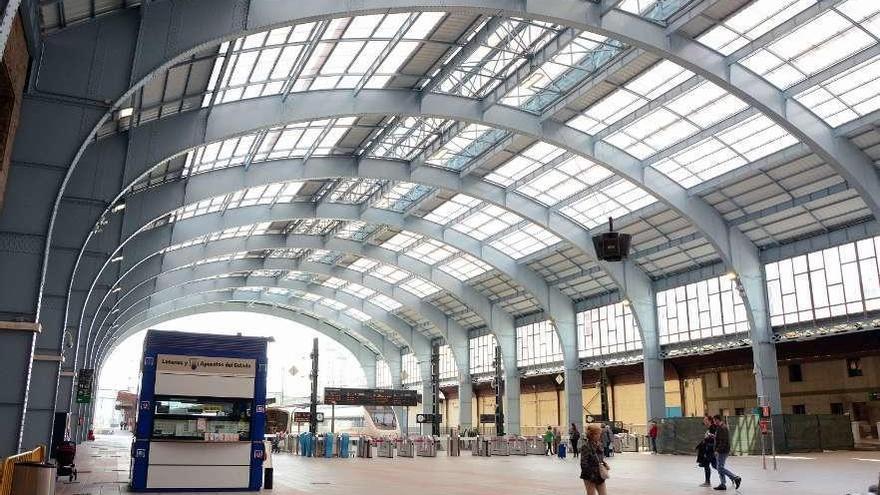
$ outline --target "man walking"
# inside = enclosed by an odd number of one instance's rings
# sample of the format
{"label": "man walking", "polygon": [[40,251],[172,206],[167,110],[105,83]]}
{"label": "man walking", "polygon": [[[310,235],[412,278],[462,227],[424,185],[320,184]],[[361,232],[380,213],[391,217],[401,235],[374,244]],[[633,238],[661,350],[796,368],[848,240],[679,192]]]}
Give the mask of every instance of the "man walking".
{"label": "man walking", "polygon": [[649,428],[648,435],[650,440],[651,452],[653,454],[657,454],[657,446],[656,441],[658,434],[658,427],[656,422],[652,421]]}
{"label": "man walking", "polygon": [[715,436],[715,444],[716,470],[718,471],[720,479],[720,484],[713,489],[718,490],[726,490],[726,476],[731,479],[736,489],[740,489],[742,478],[726,468],[726,460],[730,452],[730,435],[728,427],[720,415],[713,416],[713,422],[716,427]]}

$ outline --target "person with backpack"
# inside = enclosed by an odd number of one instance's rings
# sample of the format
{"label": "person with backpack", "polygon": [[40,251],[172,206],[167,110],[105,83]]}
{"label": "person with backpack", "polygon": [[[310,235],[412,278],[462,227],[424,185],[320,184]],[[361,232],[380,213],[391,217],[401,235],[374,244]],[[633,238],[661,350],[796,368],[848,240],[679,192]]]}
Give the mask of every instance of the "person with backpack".
{"label": "person with backpack", "polygon": [[716,427],[714,448],[716,460],[716,468],[720,477],[720,484],[713,489],[721,491],[726,489],[726,476],[731,479],[736,489],[740,488],[742,481],[741,477],[726,468],[726,461],[730,452],[730,435],[728,427],[720,415],[713,416],[713,423]]}
{"label": "person with backpack", "polygon": [[583,443],[581,449],[580,465],[581,469],[580,478],[584,481],[585,490],[587,495],[607,495],[606,481],[609,477],[609,472],[610,468],[604,460],[603,449],[601,442],[601,426],[594,424],[589,424],[586,429]]}
{"label": "person with backpack", "polygon": [[703,440],[697,446],[697,463],[704,469],[705,481],[699,486],[706,487],[711,487],[711,469],[716,466],[715,450],[715,436],[716,428],[711,417],[707,413],[703,418],[703,422],[706,429]]}

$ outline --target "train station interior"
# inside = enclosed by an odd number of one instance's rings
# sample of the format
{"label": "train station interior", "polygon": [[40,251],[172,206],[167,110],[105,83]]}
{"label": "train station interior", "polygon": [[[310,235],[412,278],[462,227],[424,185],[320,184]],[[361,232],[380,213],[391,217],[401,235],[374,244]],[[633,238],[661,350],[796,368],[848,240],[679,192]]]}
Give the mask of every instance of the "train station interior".
{"label": "train station interior", "polygon": [[133,492],[325,494],[371,492],[437,494],[701,494],[722,490],[760,494],[868,494],[880,471],[880,1],[859,0],[0,0],[0,489],[0,495],[101,495]]}

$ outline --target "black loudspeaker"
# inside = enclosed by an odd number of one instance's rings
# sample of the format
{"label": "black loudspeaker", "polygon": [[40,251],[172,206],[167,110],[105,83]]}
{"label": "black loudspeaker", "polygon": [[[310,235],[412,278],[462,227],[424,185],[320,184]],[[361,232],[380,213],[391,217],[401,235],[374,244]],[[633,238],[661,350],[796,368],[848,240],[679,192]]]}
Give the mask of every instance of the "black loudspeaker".
{"label": "black loudspeaker", "polygon": [[629,253],[631,238],[629,234],[614,232],[613,227],[612,219],[609,217],[609,232],[604,233],[593,236],[592,240],[599,260],[613,262],[618,262],[626,259]]}

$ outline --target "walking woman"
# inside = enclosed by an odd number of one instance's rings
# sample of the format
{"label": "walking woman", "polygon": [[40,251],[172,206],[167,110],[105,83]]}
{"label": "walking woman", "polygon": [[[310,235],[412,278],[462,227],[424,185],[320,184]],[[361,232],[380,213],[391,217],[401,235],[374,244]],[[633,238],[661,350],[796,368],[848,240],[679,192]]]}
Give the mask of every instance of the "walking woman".
{"label": "walking woman", "polygon": [[607,495],[607,491],[605,482],[608,477],[609,465],[604,461],[603,448],[601,444],[601,427],[594,424],[587,425],[583,444],[581,448],[581,460],[580,458],[581,471],[580,478],[583,479],[586,492],[587,495]]}
{"label": "walking woman", "polygon": [[706,428],[704,439],[697,445],[697,463],[704,469],[705,481],[699,486],[706,487],[711,487],[711,469],[716,466],[715,449],[715,436],[716,428],[711,417],[707,413],[703,418],[703,423]]}
{"label": "walking woman", "polygon": [[579,447],[580,433],[575,423],[572,423],[569,433],[569,437],[572,447],[572,452],[574,457],[577,458],[579,454]]}

